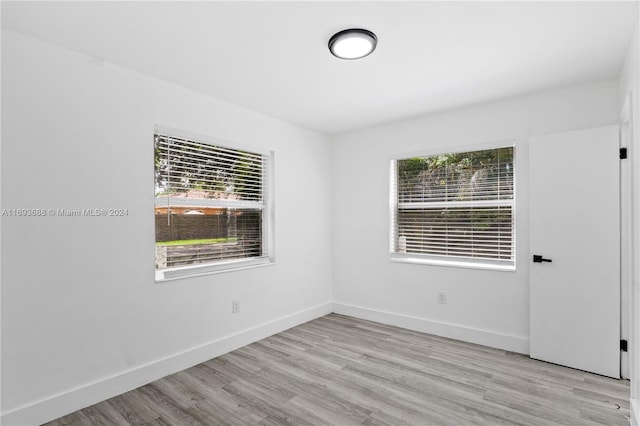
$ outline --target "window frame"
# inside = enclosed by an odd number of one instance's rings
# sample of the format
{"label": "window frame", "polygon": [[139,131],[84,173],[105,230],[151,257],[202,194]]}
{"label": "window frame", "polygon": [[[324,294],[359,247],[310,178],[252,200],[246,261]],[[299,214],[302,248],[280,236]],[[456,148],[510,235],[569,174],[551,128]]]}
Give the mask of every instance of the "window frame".
{"label": "window frame", "polygon": [[[505,139],[488,142],[450,147],[441,147],[435,149],[391,155],[389,159],[389,219],[388,223],[389,247],[389,258],[391,262],[475,269],[515,272],[517,264],[517,216],[517,176],[519,168],[517,164],[517,139]],[[512,218],[512,260],[508,261],[480,258],[466,258],[450,255],[431,255],[408,253],[400,253],[395,251],[397,219],[398,211],[397,161],[417,157],[427,157],[445,154],[451,154],[505,148],[513,147],[513,197],[510,202]],[[495,202],[494,207],[504,205],[504,200],[490,200]],[[491,203],[486,203],[487,207]]]}
{"label": "window frame", "polygon": [[[155,275],[155,282],[159,283],[187,278],[196,277],[273,265],[275,264],[275,241],[274,232],[275,228],[274,183],[274,168],[275,156],[273,151],[253,146],[185,131],[164,126],[156,125],[153,130],[154,137],[159,134],[228,149],[232,150],[245,151],[265,157],[265,166],[263,172],[263,185],[262,189],[264,206],[262,210],[262,240],[263,252],[261,256],[231,259],[206,263],[171,267],[159,270],[154,265]],[[234,207],[233,203],[226,202],[230,207],[247,208],[240,203]],[[154,195],[153,201],[155,210],[157,199]],[[155,225],[153,241],[156,246]],[[153,167],[155,177],[155,163]]]}

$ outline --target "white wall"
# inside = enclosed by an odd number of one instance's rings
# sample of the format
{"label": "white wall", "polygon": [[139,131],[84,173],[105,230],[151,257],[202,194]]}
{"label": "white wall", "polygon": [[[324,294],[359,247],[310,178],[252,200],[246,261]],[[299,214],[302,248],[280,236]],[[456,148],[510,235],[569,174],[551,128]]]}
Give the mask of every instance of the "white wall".
{"label": "white wall", "polygon": [[[333,206],[334,226],[333,257],[334,310],[424,331],[521,352],[528,353],[529,324],[528,143],[531,136],[618,123],[617,81],[607,80],[420,118],[346,134],[335,138],[333,145]],[[516,186],[517,272],[505,272],[397,263],[389,262],[389,191],[389,161],[391,155],[466,145],[516,138]],[[437,304],[438,291],[447,292],[447,304]]]}
{"label": "white wall", "polygon": [[[33,424],[48,420],[292,326],[331,311],[331,248],[330,141],[326,136],[109,64],[97,64],[92,59],[3,29],[2,36],[2,208],[126,208],[128,217],[2,217],[2,419],[4,424]],[[154,283],[153,132],[155,123],[275,152],[276,265],[160,284]],[[241,300],[241,313],[231,315],[231,299]]]}
{"label": "white wall", "polygon": [[620,77],[620,103],[619,107],[622,108],[622,104],[628,95],[631,95],[632,125],[632,144],[629,157],[631,168],[632,213],[631,217],[632,239],[631,257],[633,261],[632,276],[632,287],[631,298],[632,310],[630,347],[631,387],[631,423],[636,426],[640,425],[640,68],[639,64],[640,52],[640,17],[634,35],[631,41]]}

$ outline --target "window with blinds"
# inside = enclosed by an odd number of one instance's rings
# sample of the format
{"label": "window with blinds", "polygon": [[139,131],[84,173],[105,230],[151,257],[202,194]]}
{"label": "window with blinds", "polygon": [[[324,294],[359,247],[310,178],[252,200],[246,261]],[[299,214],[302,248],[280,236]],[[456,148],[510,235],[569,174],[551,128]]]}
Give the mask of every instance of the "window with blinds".
{"label": "window with blinds", "polygon": [[515,266],[515,237],[514,146],[499,148],[397,159],[392,161],[391,194],[391,255],[394,260],[400,260],[439,264],[486,267],[512,270]]}
{"label": "window with blinds", "polygon": [[270,262],[268,234],[269,198],[268,175],[270,154],[252,152],[161,132],[154,134],[155,162],[155,236],[156,278],[160,280],[188,275],[198,274]]}

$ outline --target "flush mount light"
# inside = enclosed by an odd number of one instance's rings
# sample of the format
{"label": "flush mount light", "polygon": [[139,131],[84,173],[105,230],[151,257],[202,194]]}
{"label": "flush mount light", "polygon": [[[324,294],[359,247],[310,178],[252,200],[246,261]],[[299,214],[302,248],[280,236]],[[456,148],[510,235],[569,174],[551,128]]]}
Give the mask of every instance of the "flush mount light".
{"label": "flush mount light", "polygon": [[370,54],[375,50],[377,43],[377,37],[373,32],[363,29],[352,28],[343,30],[333,35],[330,39],[328,45],[330,52],[335,56],[342,59],[357,59],[362,58]]}

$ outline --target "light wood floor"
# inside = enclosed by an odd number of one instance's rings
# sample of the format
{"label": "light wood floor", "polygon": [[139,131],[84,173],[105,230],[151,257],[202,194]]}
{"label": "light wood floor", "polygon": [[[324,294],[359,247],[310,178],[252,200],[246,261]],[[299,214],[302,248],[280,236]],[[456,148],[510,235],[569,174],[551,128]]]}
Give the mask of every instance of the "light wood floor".
{"label": "light wood floor", "polygon": [[286,331],[59,419],[47,425],[285,425],[481,425],[511,424],[534,425],[629,425],[629,383],[530,359],[526,356],[343,316],[332,314]]}

